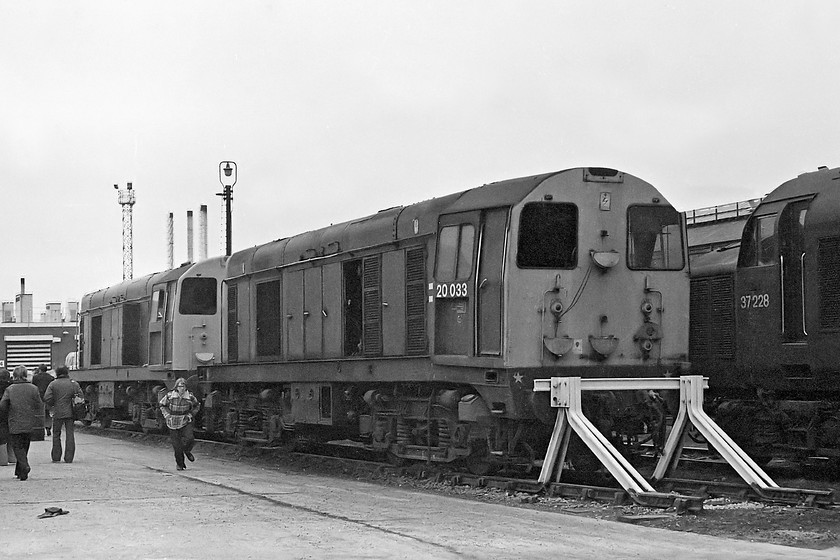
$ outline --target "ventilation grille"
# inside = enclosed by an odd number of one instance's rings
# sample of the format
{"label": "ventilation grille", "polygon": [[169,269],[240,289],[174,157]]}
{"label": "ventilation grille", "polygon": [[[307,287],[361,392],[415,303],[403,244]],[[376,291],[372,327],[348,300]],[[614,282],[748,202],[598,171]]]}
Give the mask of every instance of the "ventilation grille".
{"label": "ventilation grille", "polygon": [[820,315],[820,330],[824,332],[840,331],[840,237],[819,239],[818,259]]}
{"label": "ventilation grille", "polygon": [[406,250],[406,351],[408,355],[426,354],[427,350],[426,321],[425,258],[425,251],[423,247]]}
{"label": "ventilation grille", "polygon": [[233,285],[229,285],[227,295],[227,321],[228,319],[227,332],[228,362],[239,362],[238,343],[238,319],[237,315],[238,303],[238,299],[237,286]]}
{"label": "ventilation grille", "polygon": [[382,330],[381,325],[382,321],[381,306],[381,260],[379,255],[363,259],[363,352],[365,356],[382,356]]}
{"label": "ventilation grille", "polygon": [[690,346],[689,350],[691,360],[698,361],[705,361],[709,359],[710,337],[710,301],[711,281],[708,277],[703,279],[691,280],[690,293],[690,315],[689,330]]}
{"label": "ventilation grille", "polygon": [[690,324],[689,328],[691,360],[700,362],[715,359],[733,360],[735,356],[733,288],[733,279],[731,275],[695,279],[691,280],[690,309]]}
{"label": "ventilation grille", "polygon": [[735,321],[733,299],[733,275],[727,275],[713,278],[711,282],[711,338],[713,352],[716,348],[717,356],[721,359],[735,359]]}

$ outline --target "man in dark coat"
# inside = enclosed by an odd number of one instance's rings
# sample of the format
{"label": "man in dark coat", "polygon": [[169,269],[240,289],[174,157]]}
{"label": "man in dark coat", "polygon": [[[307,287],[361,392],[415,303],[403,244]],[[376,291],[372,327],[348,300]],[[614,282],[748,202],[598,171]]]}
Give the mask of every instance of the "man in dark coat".
{"label": "man in dark coat", "polygon": [[[38,388],[41,399],[43,400],[48,385],[53,381],[53,377],[48,372],[48,366],[45,364],[41,364],[34,375],[31,382]],[[50,406],[44,406],[44,425],[46,429],[46,435],[51,435]]]}
{"label": "man in dark coat", "polygon": [[[10,458],[14,459],[11,445],[9,442],[8,419],[6,415],[0,413],[0,466],[8,466]],[[4,368],[0,368],[0,399],[6,389],[11,383],[10,373]]]}
{"label": "man in dark coat", "polygon": [[83,391],[77,382],[69,378],[69,371],[67,367],[61,366],[56,369],[56,379],[50,383],[46,390],[44,401],[53,408],[53,426],[54,430],[52,441],[51,457],[53,462],[59,462],[62,457],[62,444],[61,439],[62,431],[66,432],[66,446],[64,450],[64,461],[71,464],[74,458],[75,450],[73,407],[73,399],[75,395],[83,398]]}
{"label": "man in dark coat", "polygon": [[25,366],[19,366],[14,369],[12,384],[8,387],[0,400],[0,415],[7,414],[11,442],[17,461],[14,475],[22,481],[26,481],[31,470],[28,460],[28,453],[33,429],[43,426],[43,405],[37,387],[27,381],[27,370]]}

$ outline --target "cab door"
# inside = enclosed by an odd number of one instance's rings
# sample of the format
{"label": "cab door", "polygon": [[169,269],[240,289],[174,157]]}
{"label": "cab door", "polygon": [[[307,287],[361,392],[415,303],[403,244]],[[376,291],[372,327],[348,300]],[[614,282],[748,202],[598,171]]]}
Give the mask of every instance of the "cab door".
{"label": "cab door", "polygon": [[439,222],[433,292],[435,303],[435,353],[439,355],[484,356],[500,356],[502,352],[502,335],[503,267],[508,208],[493,209],[442,216]]}
{"label": "cab door", "polygon": [[782,304],[782,315],[783,339],[785,343],[801,343],[806,341],[807,331],[805,320],[804,268],[806,255],[805,250],[804,224],[809,201],[798,201],[788,205],[781,214],[779,226]]}
{"label": "cab door", "polygon": [[503,267],[507,226],[508,208],[487,210],[483,217],[479,245],[478,286],[476,292],[477,300],[478,354],[488,356],[500,356],[502,352]]}
{"label": "cab door", "polygon": [[476,243],[480,220],[480,212],[471,212],[442,216],[439,220],[433,290],[433,296],[435,303],[435,354],[469,356],[473,354],[473,315],[472,304],[475,294],[474,258],[476,253]]}

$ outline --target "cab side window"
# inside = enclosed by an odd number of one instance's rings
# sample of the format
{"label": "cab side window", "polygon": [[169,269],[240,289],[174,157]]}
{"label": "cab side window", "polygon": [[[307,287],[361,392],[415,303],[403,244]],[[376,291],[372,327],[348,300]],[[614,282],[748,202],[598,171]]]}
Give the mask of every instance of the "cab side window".
{"label": "cab side window", "polygon": [[471,223],[442,227],[438,237],[438,245],[436,263],[436,279],[440,282],[450,282],[458,280],[467,280],[470,276],[472,267],[473,249],[475,237],[475,228]]}
{"label": "cab side window", "polygon": [[775,263],[776,249],[774,231],[776,214],[751,218],[745,226],[741,244],[738,266],[742,267],[771,265]]}

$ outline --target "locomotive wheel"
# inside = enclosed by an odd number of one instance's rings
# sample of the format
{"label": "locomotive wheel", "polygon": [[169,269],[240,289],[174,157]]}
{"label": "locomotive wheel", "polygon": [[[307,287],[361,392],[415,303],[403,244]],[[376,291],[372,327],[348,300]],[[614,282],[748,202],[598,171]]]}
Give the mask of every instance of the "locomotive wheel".
{"label": "locomotive wheel", "polygon": [[530,474],[534,466],[535,457],[535,453],[532,447],[528,443],[520,442],[516,445],[515,454],[511,464],[516,470],[525,474]]}
{"label": "locomotive wheel", "polygon": [[396,467],[400,467],[404,466],[408,463],[407,459],[399,456],[392,452],[389,449],[386,453],[386,459],[390,465]]}
{"label": "locomotive wheel", "polygon": [[493,467],[489,454],[472,454],[465,459],[466,467],[470,473],[479,476],[484,476],[488,474],[492,471]]}

